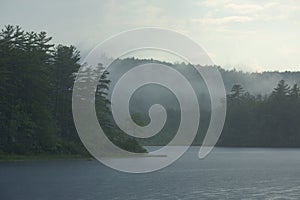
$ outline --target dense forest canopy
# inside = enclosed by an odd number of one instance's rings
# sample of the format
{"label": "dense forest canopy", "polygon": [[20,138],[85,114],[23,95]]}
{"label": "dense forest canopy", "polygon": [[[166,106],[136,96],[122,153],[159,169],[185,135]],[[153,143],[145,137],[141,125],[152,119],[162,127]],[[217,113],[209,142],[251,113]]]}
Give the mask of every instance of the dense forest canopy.
{"label": "dense forest canopy", "polygon": [[228,97],[228,108],[226,122],[221,137],[219,141],[219,145],[226,146],[247,146],[251,147],[255,146],[260,147],[300,147],[300,129],[299,125],[300,115],[300,97],[299,88],[297,84],[290,86],[283,80],[280,80],[276,87],[274,89],[271,94],[263,97],[260,95],[255,96],[243,90],[242,85],[234,85]]}
{"label": "dense forest canopy", "polygon": [[[8,25],[0,32],[0,142],[0,153],[30,154],[37,153],[60,153],[85,154],[87,153],[80,141],[75,128],[72,115],[72,89],[75,76],[80,66],[79,62],[80,58],[79,51],[73,46],[67,46],[51,44],[51,37],[48,37],[45,32],[36,33],[34,32],[26,32],[18,26],[12,26]],[[117,141],[122,146],[130,150],[131,146],[135,151],[144,151],[134,140],[121,138]],[[97,101],[102,111],[107,107],[106,99],[99,91]],[[99,81],[99,90],[107,88],[109,82],[104,79]],[[112,140],[116,134],[110,130]]]}
{"label": "dense forest canopy", "polygon": [[[18,26],[8,25],[0,33],[0,153],[28,154],[49,153],[87,154],[77,135],[72,116],[72,89],[75,76],[80,66],[80,53],[74,46],[54,45],[45,32],[26,32]],[[299,126],[300,114],[300,72],[278,72],[246,73],[234,70],[225,70],[218,67],[222,75],[228,95],[227,115],[224,129],[218,143],[219,146],[276,147],[300,147],[300,130]],[[146,86],[133,96],[130,108],[132,116],[137,123],[141,125],[149,123],[148,109],[151,104],[159,102],[167,108],[168,120],[163,130],[156,136],[148,140],[139,140],[125,135],[115,124],[111,115],[109,98],[116,80],[127,70],[142,63],[159,62],[173,67],[189,79],[193,87],[201,91],[197,94],[202,103],[201,114],[201,126],[194,144],[200,145],[209,121],[210,113],[208,108],[210,104],[205,85],[187,64],[175,64],[154,60],[128,58],[115,60],[111,68],[105,72],[99,83],[96,95],[96,108],[99,121],[106,131],[107,136],[116,144],[126,150],[137,152],[146,152],[139,144],[148,145],[164,145],[173,137],[180,121],[180,110],[179,105],[174,96],[165,89],[155,86]],[[164,92],[166,96],[162,96]]]}

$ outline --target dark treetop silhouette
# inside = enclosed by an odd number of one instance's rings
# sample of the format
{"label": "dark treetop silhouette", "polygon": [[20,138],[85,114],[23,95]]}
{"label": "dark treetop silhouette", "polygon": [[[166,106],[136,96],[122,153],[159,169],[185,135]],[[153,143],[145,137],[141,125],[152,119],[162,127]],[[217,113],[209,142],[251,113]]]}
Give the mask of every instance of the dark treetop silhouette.
{"label": "dark treetop silhouette", "polygon": [[[80,56],[79,51],[73,46],[54,45],[50,43],[51,39],[45,32],[36,33],[23,31],[19,26],[12,26],[8,25],[0,33],[0,154],[88,154],[78,138],[72,117],[71,103],[73,81],[80,66],[79,62]],[[225,85],[228,91],[228,103],[227,116],[224,129],[218,143],[221,146],[262,147],[300,147],[300,130],[299,126],[300,112],[300,94],[298,85],[300,80],[300,72],[280,72],[246,73],[234,70],[228,71],[218,67],[223,77]],[[113,143],[124,149],[135,152],[146,152],[142,145],[164,145],[172,138],[180,120],[180,111],[177,100],[172,100],[172,94],[165,98],[161,97],[159,92],[166,92],[160,88],[149,87],[142,93],[136,95],[137,100],[132,108],[132,116],[138,124],[143,125],[149,123],[147,106],[157,100],[161,100],[166,105],[168,120],[163,130],[156,136],[149,139],[138,139],[125,135],[115,124],[111,114],[109,97],[111,87],[114,83],[114,77],[110,74],[117,66],[126,69],[146,62],[157,62],[169,65],[182,72],[185,76],[189,76],[195,87],[200,87],[205,91],[205,86],[200,85],[204,83],[193,81],[194,71],[185,63],[175,64],[154,60],[129,58],[125,59],[117,59],[113,64],[114,68],[105,72],[100,80],[96,94],[96,108],[98,116],[98,120]],[[200,145],[206,130],[210,115],[209,109],[210,101],[205,92],[198,92],[198,98],[202,101],[201,114],[201,120],[199,132],[193,144]],[[154,89],[159,95],[151,95]]]}

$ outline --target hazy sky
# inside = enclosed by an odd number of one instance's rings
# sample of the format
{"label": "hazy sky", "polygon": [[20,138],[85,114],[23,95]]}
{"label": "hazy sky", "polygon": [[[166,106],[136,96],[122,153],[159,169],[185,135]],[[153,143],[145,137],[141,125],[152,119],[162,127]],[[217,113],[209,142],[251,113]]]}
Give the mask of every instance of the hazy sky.
{"label": "hazy sky", "polygon": [[210,0],[198,1],[194,0],[176,1],[151,0],[111,1],[104,1],[94,0],[90,1],[78,0],[69,1],[65,0],[54,0],[50,1],[34,0],[20,1],[14,0],[0,1],[0,23],[1,27],[7,24],[20,25],[26,30],[45,31],[54,38],[52,42],[66,44],[73,44],[81,50],[83,55],[95,45],[112,35],[124,30],[146,26],[152,26],[172,29],[188,35],[202,46],[212,58],[215,63],[226,68],[235,68],[250,71],[275,70],[300,70],[300,1],[294,0],[271,1],[251,0]]}

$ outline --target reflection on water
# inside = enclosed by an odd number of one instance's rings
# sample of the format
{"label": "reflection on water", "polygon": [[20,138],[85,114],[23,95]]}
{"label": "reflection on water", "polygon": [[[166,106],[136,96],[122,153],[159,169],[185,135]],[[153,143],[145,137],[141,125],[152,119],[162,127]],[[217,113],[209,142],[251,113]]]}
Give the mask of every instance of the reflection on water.
{"label": "reflection on water", "polygon": [[96,161],[75,160],[71,161],[49,161],[0,163],[0,199],[11,200],[17,199],[26,200],[70,200],[119,199],[234,199],[300,199],[300,149],[269,149],[227,148],[216,148],[206,159],[198,160],[198,147],[191,147],[183,157],[169,167],[153,173],[143,174],[130,174],[118,172],[108,168]]}

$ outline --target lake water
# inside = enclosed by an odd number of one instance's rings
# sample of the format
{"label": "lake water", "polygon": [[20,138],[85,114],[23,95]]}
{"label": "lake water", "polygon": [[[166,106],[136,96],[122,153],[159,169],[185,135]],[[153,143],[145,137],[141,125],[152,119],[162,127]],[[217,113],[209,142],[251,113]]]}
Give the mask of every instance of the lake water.
{"label": "lake water", "polygon": [[205,159],[199,160],[197,156],[199,148],[193,146],[185,153],[183,157],[168,167],[153,173],[141,174],[129,174],[115,171],[103,165],[97,161],[76,160],[58,161],[35,161],[0,163],[0,200],[95,200],[102,199],[106,200],[117,199],[190,199],[300,199],[300,149],[275,149],[243,148],[217,148]]}

